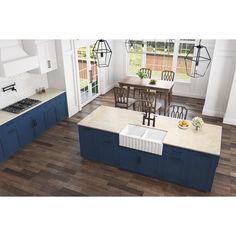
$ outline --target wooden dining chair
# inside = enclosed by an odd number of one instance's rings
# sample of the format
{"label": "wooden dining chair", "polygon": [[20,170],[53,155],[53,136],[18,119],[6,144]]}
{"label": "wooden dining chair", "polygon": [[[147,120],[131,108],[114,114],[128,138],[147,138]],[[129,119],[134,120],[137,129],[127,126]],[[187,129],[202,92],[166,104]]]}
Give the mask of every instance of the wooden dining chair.
{"label": "wooden dining chair", "polygon": [[161,76],[161,80],[170,81],[174,81],[175,76],[175,72],[166,70],[164,70],[163,72],[162,70]]}
{"label": "wooden dining chair", "polygon": [[[147,78],[150,79],[152,74],[152,70],[148,68],[140,68],[140,70],[138,71],[143,72],[147,74]],[[134,99],[136,95],[139,96],[139,92],[140,88],[135,88],[134,86],[133,95]],[[143,90],[142,87],[141,90]]]}
{"label": "wooden dining chair", "polygon": [[115,107],[123,108],[127,109],[131,106],[133,106],[133,110],[135,110],[135,105],[136,99],[130,98],[129,97],[129,92],[130,90],[128,86],[128,88],[118,87],[114,87],[114,93],[115,103]]}
{"label": "wooden dining chair", "polygon": [[[140,90],[140,95],[139,102],[140,106],[140,111],[143,112],[147,111],[147,110],[151,109],[151,112],[155,114],[158,110],[160,116],[161,111],[161,103],[159,101],[155,92],[150,92],[143,90],[141,92]],[[150,104],[151,104],[151,108],[150,108]]]}
{"label": "wooden dining chair", "polygon": [[188,110],[186,107],[177,105],[170,105],[168,109],[167,114],[170,118],[171,117],[179,119],[185,119],[187,118]]}
{"label": "wooden dining chair", "polygon": [[140,68],[140,72],[142,72],[146,73],[148,77],[146,78],[150,79],[152,74],[152,70],[148,68]]}

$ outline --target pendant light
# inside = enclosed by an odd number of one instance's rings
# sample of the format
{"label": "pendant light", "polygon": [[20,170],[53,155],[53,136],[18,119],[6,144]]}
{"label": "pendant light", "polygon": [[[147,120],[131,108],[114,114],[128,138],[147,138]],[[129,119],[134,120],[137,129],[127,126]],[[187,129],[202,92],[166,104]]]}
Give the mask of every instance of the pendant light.
{"label": "pendant light", "polygon": [[136,46],[135,40],[126,40],[125,43],[126,49],[128,53],[131,52],[135,52]]}
{"label": "pendant light", "polygon": [[[209,66],[211,62],[211,58],[207,48],[206,46],[201,45],[201,40],[199,40],[199,44],[192,47],[185,57],[184,59],[185,61],[186,71],[187,75],[188,75],[193,78],[197,78],[204,77]],[[193,56],[194,52],[194,50],[198,50],[196,52],[196,56]]]}
{"label": "pendant light", "polygon": [[98,39],[100,40],[97,40],[92,50],[95,55],[97,62],[98,67],[107,67],[109,66],[112,54],[112,51],[107,41],[103,39]]}

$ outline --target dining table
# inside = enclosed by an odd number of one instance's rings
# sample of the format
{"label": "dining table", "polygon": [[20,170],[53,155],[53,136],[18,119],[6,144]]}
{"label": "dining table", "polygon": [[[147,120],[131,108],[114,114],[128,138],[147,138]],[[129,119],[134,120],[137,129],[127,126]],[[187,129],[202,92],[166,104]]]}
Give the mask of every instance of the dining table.
{"label": "dining table", "polygon": [[138,77],[131,76],[127,76],[122,80],[118,82],[120,87],[125,86],[126,86],[129,88],[140,88],[149,90],[153,90],[162,95],[163,93],[164,97],[164,115],[166,115],[168,106],[169,106],[172,100],[172,90],[174,85],[174,81],[170,81],[158,79],[156,79],[156,83],[154,84],[150,84],[150,81],[154,79],[141,79]]}

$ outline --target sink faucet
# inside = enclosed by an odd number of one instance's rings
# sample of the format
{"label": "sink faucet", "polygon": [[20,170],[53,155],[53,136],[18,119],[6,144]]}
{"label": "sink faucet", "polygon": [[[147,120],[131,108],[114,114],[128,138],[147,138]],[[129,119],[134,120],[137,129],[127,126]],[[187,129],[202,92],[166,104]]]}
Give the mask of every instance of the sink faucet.
{"label": "sink faucet", "polygon": [[[148,121],[147,125],[150,126],[150,121],[154,122],[153,123],[153,125],[151,126],[155,127],[155,121],[156,115],[150,111],[150,108],[147,112],[147,109],[143,114],[143,123],[141,124],[145,125],[145,120],[149,120]],[[151,114],[153,114],[153,116],[151,119]]]}

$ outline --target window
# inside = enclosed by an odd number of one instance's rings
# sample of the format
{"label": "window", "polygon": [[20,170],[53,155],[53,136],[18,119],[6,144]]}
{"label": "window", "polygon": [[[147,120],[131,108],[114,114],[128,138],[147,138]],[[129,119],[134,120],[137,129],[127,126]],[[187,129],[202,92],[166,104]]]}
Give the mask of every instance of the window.
{"label": "window", "polygon": [[128,56],[129,60],[128,65],[128,73],[131,74],[136,74],[138,71],[142,66],[142,51],[143,53],[142,45],[142,41],[134,41],[134,43],[135,47],[132,46],[130,49],[131,52],[127,53],[129,54]]}
{"label": "window", "polygon": [[[188,81],[190,78],[186,73],[186,67],[184,58],[186,55],[195,44],[195,39],[194,41],[188,40],[180,40],[178,50],[178,55],[176,69],[176,76],[175,74],[176,80]],[[192,69],[192,64],[190,63],[188,63],[187,65],[187,69],[190,73]],[[192,56],[194,55],[190,55],[188,56]]]}
{"label": "window", "polygon": [[[152,69],[152,78],[160,78],[162,70],[173,70],[176,74],[176,80],[189,81],[190,77],[186,74],[186,70],[184,58],[189,50],[195,45],[195,39],[182,39],[180,40],[173,40],[139,41],[134,41],[134,46],[128,54],[128,69],[127,71],[129,75],[134,75],[138,72],[141,67],[146,67]],[[188,70],[192,70],[192,65],[188,65]]]}

